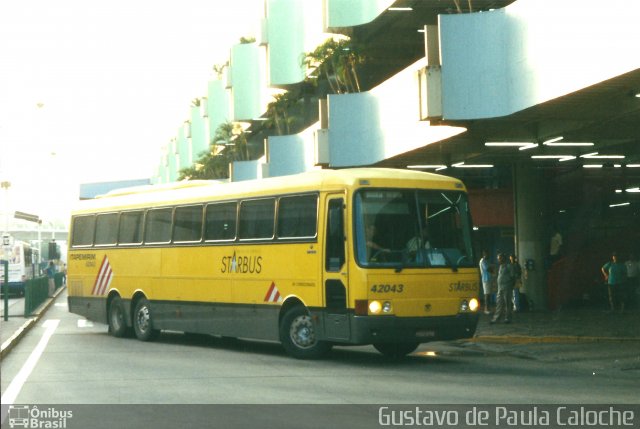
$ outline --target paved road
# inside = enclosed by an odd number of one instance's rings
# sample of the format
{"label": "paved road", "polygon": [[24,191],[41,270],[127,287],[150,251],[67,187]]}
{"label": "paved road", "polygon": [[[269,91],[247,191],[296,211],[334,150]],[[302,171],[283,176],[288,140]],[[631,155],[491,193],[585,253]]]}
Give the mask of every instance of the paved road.
{"label": "paved road", "polygon": [[[24,297],[9,297],[7,301],[8,313],[9,317],[14,316],[18,316],[22,317],[24,313]],[[5,308],[4,301],[4,297],[0,297],[0,317],[4,317],[5,312],[4,309]]]}
{"label": "paved road", "polygon": [[409,358],[399,361],[389,361],[370,347],[335,348],[328,359],[317,361],[301,361],[289,358],[278,344],[165,333],[154,343],[143,343],[133,339],[119,339],[108,336],[106,326],[88,322],[66,310],[66,293],[61,295],[38,324],[1,363],[2,404],[357,404],[551,404],[555,403],[594,404],[636,403],[640,374],[637,343],[533,344],[506,344],[492,345],[464,342],[425,344]]}

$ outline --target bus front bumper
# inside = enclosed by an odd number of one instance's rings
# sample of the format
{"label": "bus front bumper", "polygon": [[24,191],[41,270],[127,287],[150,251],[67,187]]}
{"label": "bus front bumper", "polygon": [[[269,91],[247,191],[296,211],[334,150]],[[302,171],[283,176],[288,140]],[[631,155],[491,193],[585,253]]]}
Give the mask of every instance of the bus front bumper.
{"label": "bus front bumper", "polygon": [[352,337],[350,342],[356,344],[362,344],[392,342],[416,342],[421,343],[435,341],[451,340],[469,338],[473,336],[477,326],[479,315],[475,313],[463,313],[453,316],[447,316],[423,318],[404,318],[392,316],[351,316],[351,331]]}

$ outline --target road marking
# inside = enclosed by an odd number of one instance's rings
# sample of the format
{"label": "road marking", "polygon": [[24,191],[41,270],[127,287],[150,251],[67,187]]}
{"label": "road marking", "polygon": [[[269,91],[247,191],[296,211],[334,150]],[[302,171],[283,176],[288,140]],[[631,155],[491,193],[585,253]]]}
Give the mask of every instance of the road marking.
{"label": "road marking", "polygon": [[60,323],[60,320],[52,319],[44,322],[42,326],[46,329],[41,339],[16,376],[2,395],[0,401],[4,406],[12,405],[16,399],[26,381],[38,362],[46,347],[48,342]]}
{"label": "road marking", "polygon": [[77,327],[82,328],[90,328],[94,326],[93,322],[89,321],[85,319],[80,319],[78,320],[77,321]]}
{"label": "road marking", "polygon": [[54,305],[58,307],[67,307],[68,304],[65,302],[61,302],[63,303],[55,303]]}

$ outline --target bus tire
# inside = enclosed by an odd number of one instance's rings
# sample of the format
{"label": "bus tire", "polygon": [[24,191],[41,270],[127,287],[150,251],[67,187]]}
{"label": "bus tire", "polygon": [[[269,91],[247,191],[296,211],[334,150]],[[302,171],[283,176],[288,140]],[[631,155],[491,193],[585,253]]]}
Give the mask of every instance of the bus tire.
{"label": "bus tire", "polygon": [[315,326],[308,311],[303,306],[295,306],[286,312],[281,322],[280,329],[280,340],[287,353],[293,357],[299,359],[313,359],[321,357],[327,353],[331,348],[331,343],[316,340]]}
{"label": "bus tire", "polygon": [[401,358],[411,353],[417,349],[420,343],[414,342],[399,342],[397,343],[374,343],[373,345],[375,349],[385,356],[391,358],[396,359]]}
{"label": "bus tire", "polygon": [[125,317],[124,307],[122,299],[119,296],[115,296],[111,301],[109,305],[108,312],[108,322],[109,332],[112,336],[120,338],[128,335],[128,329]]}
{"label": "bus tire", "polygon": [[133,324],[136,337],[142,341],[152,341],[159,335],[159,331],[153,328],[153,320],[149,301],[142,297],[136,304],[133,316]]}

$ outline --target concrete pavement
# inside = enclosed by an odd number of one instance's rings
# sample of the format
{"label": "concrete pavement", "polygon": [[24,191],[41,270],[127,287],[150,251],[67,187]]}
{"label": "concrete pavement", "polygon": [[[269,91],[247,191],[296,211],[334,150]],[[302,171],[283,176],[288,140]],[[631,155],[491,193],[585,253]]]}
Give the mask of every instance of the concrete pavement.
{"label": "concrete pavement", "polygon": [[482,314],[476,333],[474,341],[493,342],[535,342],[542,343],[565,342],[563,343],[594,341],[640,341],[640,309],[635,308],[622,313],[609,311],[603,308],[590,307],[568,308],[551,312],[532,312],[514,313],[513,322],[509,324],[500,323],[490,324],[491,315]]}
{"label": "concrete pavement", "polygon": [[0,305],[2,308],[0,312],[0,337],[1,341],[0,358],[4,358],[20,340],[36,323],[45,313],[48,308],[55,302],[57,297],[66,291],[66,286],[56,289],[53,298],[49,298],[29,317],[24,317],[24,297],[15,300],[9,310],[9,316],[7,321],[4,320],[4,304]]}
{"label": "concrete pavement", "polygon": [[[489,324],[491,315],[481,314],[475,337],[470,341],[488,343],[567,343],[603,341],[640,341],[640,308],[629,310],[624,313],[610,312],[600,308],[583,307],[581,308],[564,309],[553,312],[527,312],[514,314],[513,322],[509,324]],[[57,290],[54,298],[49,298],[31,317],[11,316],[7,322],[0,318],[0,332],[2,341],[1,356],[4,357],[45,313],[61,294],[65,294],[61,299],[66,298],[66,286]],[[22,314],[21,310],[14,306],[9,314]]]}

